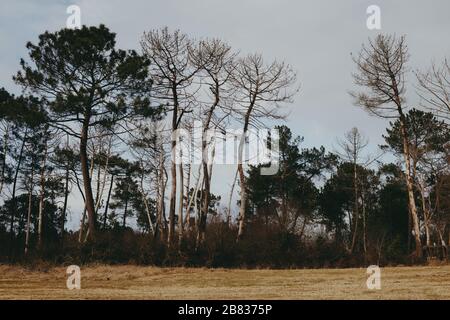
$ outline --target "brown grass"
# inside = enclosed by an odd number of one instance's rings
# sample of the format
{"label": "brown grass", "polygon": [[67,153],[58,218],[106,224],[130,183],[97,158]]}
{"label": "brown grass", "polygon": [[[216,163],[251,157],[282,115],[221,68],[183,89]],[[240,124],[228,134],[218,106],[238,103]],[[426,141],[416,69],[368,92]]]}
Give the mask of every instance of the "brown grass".
{"label": "brown grass", "polygon": [[16,266],[0,265],[0,299],[450,299],[450,266],[408,267],[392,267],[382,268],[382,290],[367,290],[366,285],[366,269],[331,269],[263,270],[192,269],[188,268],[165,268],[130,266],[86,266],[81,268],[81,290],[67,290],[66,285],[66,269],[61,267],[39,270],[31,270]]}

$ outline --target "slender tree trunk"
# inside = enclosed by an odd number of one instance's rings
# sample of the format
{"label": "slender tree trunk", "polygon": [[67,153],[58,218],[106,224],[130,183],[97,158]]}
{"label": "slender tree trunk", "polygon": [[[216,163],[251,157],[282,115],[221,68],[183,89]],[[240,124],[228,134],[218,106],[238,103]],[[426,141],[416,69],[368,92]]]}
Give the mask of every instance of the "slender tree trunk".
{"label": "slender tree trunk", "polygon": [[367,250],[367,235],[366,216],[366,208],[365,195],[364,191],[361,192],[362,204],[362,214],[363,232],[363,247],[364,253],[366,256]]}
{"label": "slender tree trunk", "polygon": [[26,256],[27,255],[29,247],[30,229],[31,221],[32,201],[34,178],[34,164],[32,164],[30,180],[29,181],[30,186],[29,193],[28,203],[27,222],[26,227],[25,246],[24,252]]}
{"label": "slender tree trunk", "polygon": [[[245,127],[240,141],[238,154],[239,158],[237,168],[239,173],[240,189],[240,200],[239,223],[238,230],[237,241],[241,240],[243,236],[245,231],[246,221],[246,216],[247,196],[246,181],[243,166],[243,152],[246,140],[247,127]],[[248,126],[248,122],[246,122],[246,126]]]}
{"label": "slender tree trunk", "polygon": [[422,208],[424,219],[424,226],[426,238],[426,246],[431,246],[431,242],[429,226],[430,220],[430,213],[428,209],[426,204],[426,200],[424,186],[420,181],[418,184],[418,186],[420,189]]}
{"label": "slender tree trunk", "polygon": [[[202,199],[202,207],[200,211],[200,217],[198,226],[197,243],[197,249],[205,241],[206,235],[206,231],[207,219],[209,210],[211,194],[210,190],[211,186],[212,173],[213,163],[215,155],[215,145],[213,144],[211,152],[211,160],[206,155],[202,164],[203,168],[204,191],[204,195]],[[204,151],[204,152],[208,152],[206,145]]]}
{"label": "slender tree trunk", "polygon": [[236,171],[233,182],[231,187],[228,204],[227,215],[227,224],[230,228],[232,227],[231,212],[231,206],[234,190],[238,175],[239,171],[237,169]]}
{"label": "slender tree trunk", "polygon": [[85,120],[84,118],[80,139],[80,153],[81,169],[83,178],[83,182],[85,193],[85,205],[88,217],[89,233],[89,238],[95,238],[95,227],[96,223],[95,212],[95,206],[92,189],[91,182],[91,177],[89,172],[88,161],[87,149],[88,137],[88,132],[90,119],[90,115],[85,115]]}
{"label": "slender tree trunk", "polygon": [[[101,187],[101,169],[100,162],[97,169],[96,187],[95,194],[95,206],[94,206],[96,214],[97,216],[97,214],[101,199],[100,191]],[[105,173],[106,175],[106,172]]]}
{"label": "slender tree trunk", "polygon": [[202,207],[204,192],[203,193],[205,181],[203,179],[202,181],[200,189],[200,190],[201,191],[196,194],[195,203],[196,218],[195,222],[195,226],[197,229],[198,230],[202,212],[201,213]]}
{"label": "slender tree trunk", "polygon": [[[142,170],[142,172],[140,182],[140,191],[143,203],[144,203],[145,208],[149,225],[149,230],[153,233],[151,234],[155,234],[155,230],[154,229],[151,215],[150,208],[148,201],[147,196],[144,191],[144,170]],[[141,170],[143,167],[142,162],[141,164]]]}
{"label": "slender tree trunk", "polygon": [[0,182],[0,194],[2,193],[4,184],[6,167],[6,161],[8,152],[9,132],[9,125],[6,125],[4,136],[3,154],[1,171]]}
{"label": "slender tree trunk", "polygon": [[412,217],[411,212],[408,206],[408,232],[407,245],[408,251],[411,251],[412,247],[412,234],[411,230],[413,230],[412,223]]}
{"label": "slender tree trunk", "polygon": [[[112,139],[112,135],[109,140],[107,153],[105,162],[103,178],[101,184],[101,188],[99,185],[97,186],[96,203],[95,207],[96,217],[98,214],[98,212],[100,208],[101,202],[106,184],[106,179],[108,171],[110,157],[111,155]],[[99,165],[99,170],[98,181],[100,181],[100,167]]]}
{"label": "slender tree trunk", "polygon": [[431,246],[431,239],[429,225],[430,221],[429,220],[429,212],[428,214],[427,209],[424,208],[424,226],[426,238],[426,246]]}
{"label": "slender tree trunk", "polygon": [[[80,226],[79,237],[79,241],[81,244],[83,234],[87,211],[87,199],[84,192],[83,194],[82,192],[84,203],[85,203],[81,221]],[[90,167],[88,174],[91,176],[92,176],[94,168],[95,162],[94,164],[95,153],[92,155],[92,159]],[[88,239],[89,229],[88,230],[85,239]]]}
{"label": "slender tree trunk", "polygon": [[409,144],[408,137],[405,125],[405,119],[404,115],[400,112],[400,127],[402,135],[403,143],[403,150],[405,161],[406,167],[406,171],[405,175],[408,195],[408,203],[410,211],[412,222],[412,226],[414,234],[415,244],[415,254],[417,258],[422,258],[422,252],[420,236],[419,219],[417,214],[417,210],[414,195],[414,183],[411,174],[411,161],[409,149]]}
{"label": "slender tree trunk", "polygon": [[[169,207],[169,221],[168,236],[167,241],[169,247],[172,243],[174,238],[175,226],[175,213],[176,197],[177,181],[176,183],[177,178],[176,171],[175,155],[175,151],[173,150],[172,154],[173,160],[172,158],[171,169],[171,189]],[[175,149],[175,143],[172,143],[172,148]]]}
{"label": "slender tree trunk", "polygon": [[187,165],[187,173],[185,189],[185,193],[186,197],[184,203],[185,209],[184,207],[185,212],[184,219],[184,225],[186,230],[189,231],[189,218],[190,220],[189,206],[190,198],[189,193],[190,189],[191,169],[191,165],[189,162]]}
{"label": "slender tree trunk", "polygon": [[125,201],[125,204],[123,218],[123,228],[127,227],[126,226],[127,211],[128,209],[128,197]]}
{"label": "slender tree trunk", "polygon": [[202,181],[202,170],[203,166],[199,164],[198,177],[193,192],[190,197],[189,200],[186,211],[186,223],[187,228],[191,228],[190,219],[191,219],[190,214],[192,208],[194,203],[194,207],[196,206],[195,202],[197,198],[196,196],[198,191],[200,187],[200,181]]}
{"label": "slender tree trunk", "polygon": [[143,201],[145,208],[147,216],[147,217],[149,224],[149,229],[152,234],[155,234],[154,226],[153,225],[151,213],[150,208],[148,201],[144,192],[142,190],[141,194],[142,194]]}
{"label": "slender tree trunk", "polygon": [[[212,156],[210,162],[208,156],[209,152],[208,148],[210,141],[209,141],[208,133],[212,118],[215,109],[219,103],[220,99],[219,92],[219,84],[215,80],[214,93],[215,98],[213,103],[208,112],[206,120],[204,124],[202,135],[202,163],[203,169],[204,191],[204,197],[202,197],[202,200],[197,233],[197,239],[196,243],[197,249],[205,240],[207,219],[207,215],[209,210],[210,198],[210,188],[212,173],[212,165],[215,151],[215,147],[213,145]],[[208,163],[209,165],[209,171],[208,168]],[[202,193],[203,195],[203,188]]]}
{"label": "slender tree trunk", "polygon": [[426,236],[426,246],[431,246],[431,241],[429,227],[428,223],[428,219],[426,217],[425,220],[425,225],[424,225]]}
{"label": "slender tree trunk", "polygon": [[[17,213],[16,198],[17,182],[21,164],[22,164],[24,148],[26,143],[27,135],[27,130],[26,130],[23,138],[19,154],[17,161],[17,164],[15,172],[13,181],[12,194],[11,202],[12,204],[10,220],[10,235],[11,241],[13,240],[14,236],[14,220]],[[12,241],[11,243],[11,249],[12,247]]]}
{"label": "slender tree trunk", "polygon": [[245,177],[243,169],[242,163],[238,164],[238,168],[241,192],[240,199],[239,223],[237,241],[241,240],[244,234],[246,219],[246,203],[247,199],[246,184]]}
{"label": "slender tree trunk", "polygon": [[61,219],[61,246],[64,247],[64,241],[65,225],[67,208],[69,191],[69,167],[68,163],[66,167],[65,178],[64,195],[64,199],[62,212]]}
{"label": "slender tree trunk", "polygon": [[84,207],[81,220],[80,221],[80,227],[78,241],[80,243],[82,242],[84,230],[84,226],[86,218],[86,212],[87,212],[86,208],[86,204],[85,203]]}
{"label": "slender tree trunk", "polygon": [[155,236],[159,234],[160,241],[165,241],[167,234],[167,229],[165,213],[165,192],[167,180],[166,172],[164,166],[164,151],[162,146],[160,147],[159,164],[157,178],[158,201],[157,210],[157,226]]}
{"label": "slender tree trunk", "polygon": [[[177,179],[177,171],[175,159],[176,159],[176,140],[173,138],[171,142],[171,180],[171,189],[169,207],[169,224],[167,242],[169,248],[172,244],[174,239],[175,231],[175,213],[176,201]],[[172,123],[172,134],[176,131],[178,127],[178,110],[179,105],[178,100],[178,95],[177,91],[176,84],[173,84],[172,89],[172,95],[174,107],[173,106]]]}
{"label": "slender tree trunk", "polygon": [[352,242],[350,250],[350,254],[352,254],[355,248],[356,243],[357,239],[359,220],[359,209],[358,202],[359,198],[358,193],[358,179],[357,172],[356,155],[354,155],[354,160],[353,164],[354,174],[353,178],[354,190],[354,206],[353,227],[353,233]]}
{"label": "slender tree trunk", "polygon": [[[178,229],[179,235],[178,233],[179,238],[178,241],[181,246],[181,242],[182,244],[184,230],[183,219],[184,189],[184,170],[182,161],[180,161],[179,168],[180,183],[179,192],[179,197],[178,218]],[[181,155],[181,151],[180,150],[180,156],[183,156]]]}
{"label": "slender tree trunk", "polygon": [[107,217],[109,206],[110,201],[113,187],[114,183],[114,176],[115,175],[111,174],[111,179],[110,184],[106,201],[105,208],[103,216],[103,230],[107,229],[106,228]]}
{"label": "slender tree trunk", "polygon": [[162,191],[163,183],[162,179],[163,177],[161,155],[159,157],[158,170],[156,174],[155,175],[157,195],[157,210],[156,225],[156,229],[155,238],[158,234],[159,235],[161,241],[164,237],[163,226],[163,217],[162,219],[163,213],[163,198]]}
{"label": "slender tree trunk", "polygon": [[40,188],[39,203],[38,224],[38,248],[40,249],[42,246],[43,220],[44,214],[43,215],[44,210],[45,198],[45,171],[47,158],[47,154],[48,150],[47,141],[45,143],[44,157],[42,163],[40,178]]}
{"label": "slender tree trunk", "polygon": [[[251,114],[255,104],[256,98],[256,93],[252,97],[250,104],[248,108],[245,116],[244,123],[243,132],[240,140],[238,152],[238,168],[240,183],[240,187],[241,191],[240,198],[239,224],[238,230],[237,241],[239,241],[243,236],[245,231],[246,221],[246,214],[247,196],[246,183],[244,171],[243,166],[244,159],[243,158],[243,154],[246,143],[248,128]],[[255,92],[259,91],[255,87]]]}
{"label": "slender tree trunk", "polygon": [[300,242],[303,237],[305,230],[308,220],[306,217],[305,217],[302,223],[302,224],[299,235],[299,240]]}
{"label": "slender tree trunk", "polygon": [[[204,242],[205,238],[207,217],[208,212],[209,208],[210,198],[210,173],[208,169],[208,164],[209,160],[208,155],[208,143],[206,135],[206,131],[203,132],[202,151],[202,161],[203,179],[202,198],[198,225],[197,240],[197,248]],[[207,129],[205,126],[205,130]]]}

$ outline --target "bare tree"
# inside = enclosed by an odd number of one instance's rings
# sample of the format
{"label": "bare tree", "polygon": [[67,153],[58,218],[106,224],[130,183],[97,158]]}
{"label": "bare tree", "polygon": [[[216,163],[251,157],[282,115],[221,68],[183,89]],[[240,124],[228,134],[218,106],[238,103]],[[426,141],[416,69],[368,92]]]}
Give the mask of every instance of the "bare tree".
{"label": "bare tree", "polygon": [[[200,112],[204,115],[202,133],[202,147],[201,145],[203,175],[204,195],[203,193],[197,233],[197,248],[205,239],[207,218],[210,202],[210,186],[212,175],[212,168],[214,153],[214,137],[209,137],[208,132],[213,126],[217,128],[227,116],[231,107],[229,102],[232,91],[229,80],[235,67],[234,62],[236,54],[231,51],[231,47],[227,44],[217,39],[200,41],[197,48],[193,49],[191,56],[194,63],[202,71],[201,75],[205,85],[208,89],[209,102],[202,103]],[[221,111],[222,115],[217,115],[218,111]],[[211,145],[212,150],[208,150]]]}
{"label": "bare tree", "polygon": [[291,66],[282,62],[274,61],[270,64],[265,64],[261,55],[257,54],[252,54],[240,59],[233,74],[233,83],[236,89],[236,102],[238,106],[238,110],[243,117],[243,129],[238,150],[238,167],[240,186],[240,197],[239,226],[237,240],[241,239],[244,234],[246,219],[246,214],[247,196],[246,183],[243,165],[243,153],[250,124],[251,125],[256,125],[259,118],[264,118],[281,119],[285,116],[279,112],[282,103],[291,102],[294,95],[298,90],[298,88],[292,88],[296,81],[296,75]]}
{"label": "bare tree", "polygon": [[363,45],[360,54],[353,59],[357,66],[358,72],[353,74],[356,85],[366,88],[366,90],[351,94],[355,99],[355,104],[362,107],[370,113],[382,118],[393,118],[398,119],[400,123],[403,146],[403,154],[406,168],[405,177],[408,194],[408,200],[409,210],[412,220],[412,226],[416,243],[415,254],[417,257],[421,257],[422,253],[419,224],[419,220],[414,195],[414,185],[409,146],[409,139],[406,126],[405,115],[405,74],[407,70],[406,64],[409,57],[407,48],[404,36],[398,37],[390,35],[379,35],[373,40],[369,40],[368,45]]}
{"label": "bare tree", "polygon": [[418,95],[422,98],[424,107],[436,113],[436,115],[450,121],[450,66],[447,58],[440,67],[433,63],[430,69],[426,72],[415,72],[418,82]]}
{"label": "bare tree", "polygon": [[[184,114],[189,112],[192,107],[194,94],[191,90],[194,76],[199,72],[200,66],[194,66],[191,62],[189,52],[193,42],[184,34],[177,30],[172,33],[166,27],[160,30],[154,30],[145,32],[141,41],[142,50],[151,62],[151,74],[154,87],[153,95],[155,99],[161,101],[169,110],[172,114],[171,125],[172,134],[178,129]],[[167,240],[169,245],[173,243],[175,232],[175,215],[177,184],[177,170],[175,161],[176,157],[176,141],[172,140],[171,187],[169,209],[169,221],[168,236]]]}
{"label": "bare tree", "polygon": [[[354,203],[354,208],[351,227],[352,235],[352,240],[350,249],[350,253],[353,252],[355,247],[359,230],[360,213],[359,202],[360,194],[359,196],[358,166],[361,160],[362,153],[364,149],[368,144],[368,140],[359,132],[358,128],[355,127],[346,133],[344,139],[337,141],[342,150],[340,156],[353,164],[353,181]],[[363,246],[365,252],[366,244],[366,239],[365,216],[363,217]]]}
{"label": "bare tree", "polygon": [[[151,174],[151,179],[147,190],[144,190],[143,180],[141,183],[141,192],[144,193],[146,199],[148,194],[153,194],[156,200],[156,224],[154,228],[154,237],[160,236],[160,240],[164,240],[164,237],[167,236],[166,229],[165,204],[165,193],[167,181],[167,173],[165,168],[167,160],[167,155],[166,146],[169,140],[167,131],[164,124],[160,122],[142,122],[137,125],[136,135],[133,137],[132,144],[133,148],[132,153],[139,161]],[[147,207],[149,206],[144,203]]]}

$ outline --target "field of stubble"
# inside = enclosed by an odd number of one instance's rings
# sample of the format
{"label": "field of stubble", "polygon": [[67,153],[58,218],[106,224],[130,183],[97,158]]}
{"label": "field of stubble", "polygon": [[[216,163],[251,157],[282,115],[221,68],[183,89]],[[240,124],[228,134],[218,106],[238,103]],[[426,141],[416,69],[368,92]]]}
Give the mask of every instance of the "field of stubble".
{"label": "field of stubble", "polygon": [[16,266],[0,265],[0,299],[450,299],[450,266],[381,268],[381,290],[368,290],[366,286],[367,273],[365,269],[322,269],[274,270],[243,270],[176,268],[164,268],[133,266],[107,266],[99,265],[81,267],[81,290],[68,290],[66,286],[67,275],[65,268],[59,267],[46,270],[31,270]]}

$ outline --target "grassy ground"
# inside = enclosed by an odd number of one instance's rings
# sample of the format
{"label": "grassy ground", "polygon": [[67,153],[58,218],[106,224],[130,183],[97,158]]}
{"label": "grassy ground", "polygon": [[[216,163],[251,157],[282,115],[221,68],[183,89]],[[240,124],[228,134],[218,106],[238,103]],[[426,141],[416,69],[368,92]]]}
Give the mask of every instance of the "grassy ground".
{"label": "grassy ground", "polygon": [[381,290],[368,290],[366,286],[367,273],[365,269],[268,270],[245,270],[166,268],[127,266],[87,266],[81,268],[81,290],[67,290],[66,285],[66,269],[61,267],[40,271],[34,271],[15,266],[0,265],[0,299],[450,299],[450,266],[382,268],[381,282],[382,286]]}

